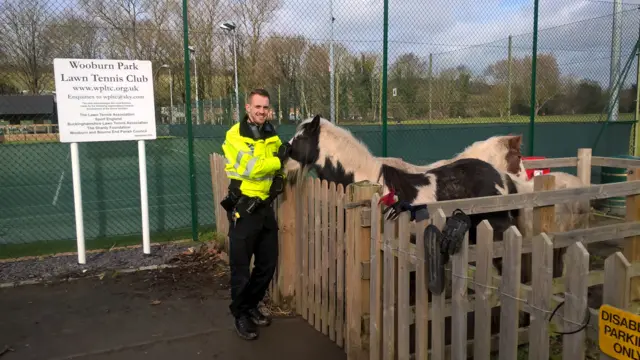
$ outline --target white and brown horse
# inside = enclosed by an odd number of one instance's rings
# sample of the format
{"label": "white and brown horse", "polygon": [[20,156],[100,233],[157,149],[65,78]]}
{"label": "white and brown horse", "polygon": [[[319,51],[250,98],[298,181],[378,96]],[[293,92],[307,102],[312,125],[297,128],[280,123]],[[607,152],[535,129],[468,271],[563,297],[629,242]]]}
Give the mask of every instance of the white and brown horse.
{"label": "white and brown horse", "polygon": [[[503,135],[491,137],[485,140],[475,142],[450,159],[441,160],[427,165],[414,165],[406,162],[399,158],[383,157],[379,158],[382,162],[402,169],[408,172],[421,172],[450,163],[457,160],[467,158],[475,158],[483,160],[491,164],[499,170],[514,175],[520,180],[529,182],[521,185],[521,191],[533,191],[533,180],[528,179],[522,159],[521,147],[522,135]],[[555,213],[556,224],[555,231],[559,232],[588,227],[591,207],[587,203],[577,201],[555,205]],[[550,172],[555,177],[556,189],[575,188],[586,186],[577,176],[564,172]],[[532,234],[531,221],[528,220],[533,216],[532,209],[525,209],[521,212],[520,227],[521,234],[526,237]]]}
{"label": "white and brown horse", "polygon": [[[289,142],[292,147],[291,160],[298,164],[286,166],[291,171],[313,169],[319,178],[345,186],[358,181],[366,180],[384,185],[384,193],[394,190],[400,200],[415,206],[439,201],[497,195],[529,191],[529,184],[506,172],[501,171],[489,162],[473,157],[466,157],[443,162],[438,166],[430,167],[423,171],[404,162],[398,167],[398,159],[379,158],[372,155],[366,146],[345,129],[337,126],[319,116],[306,120],[298,126],[296,133]],[[471,215],[473,228],[470,232],[470,243],[474,243],[475,226],[485,218],[491,223],[498,238],[512,225],[517,225],[518,210]],[[297,177],[295,173],[289,172],[289,176],[294,182]]]}

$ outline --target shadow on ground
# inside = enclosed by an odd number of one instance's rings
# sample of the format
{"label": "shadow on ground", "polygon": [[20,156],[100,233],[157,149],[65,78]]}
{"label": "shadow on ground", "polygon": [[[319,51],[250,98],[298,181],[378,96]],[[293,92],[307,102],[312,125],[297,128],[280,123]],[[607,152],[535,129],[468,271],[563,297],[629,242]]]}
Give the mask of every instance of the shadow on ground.
{"label": "shadow on ground", "polygon": [[0,307],[3,315],[0,324],[0,353],[7,347],[11,349],[0,356],[1,360],[28,359],[116,359],[120,360],[137,359],[181,359],[226,359],[233,360],[252,359],[304,360],[346,359],[345,353],[325,336],[317,332],[299,317],[277,317],[269,328],[263,328],[257,341],[248,342],[236,336],[228,309],[228,283],[226,269],[217,261],[205,260],[187,261],[183,259],[179,268],[129,273],[106,272],[97,277],[88,277],[73,281],[43,285],[30,285],[0,290]]}

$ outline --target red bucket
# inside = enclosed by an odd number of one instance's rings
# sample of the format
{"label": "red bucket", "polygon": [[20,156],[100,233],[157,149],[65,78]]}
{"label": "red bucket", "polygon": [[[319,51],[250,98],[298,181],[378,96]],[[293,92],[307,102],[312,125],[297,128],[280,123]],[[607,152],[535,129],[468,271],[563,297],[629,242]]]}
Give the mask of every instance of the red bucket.
{"label": "red bucket", "polygon": [[[536,176],[550,173],[550,168],[539,169],[537,168],[533,168],[529,169],[525,169],[529,180],[534,176]],[[523,160],[539,160],[546,159],[546,157],[540,156],[530,156],[528,157],[522,157]]]}

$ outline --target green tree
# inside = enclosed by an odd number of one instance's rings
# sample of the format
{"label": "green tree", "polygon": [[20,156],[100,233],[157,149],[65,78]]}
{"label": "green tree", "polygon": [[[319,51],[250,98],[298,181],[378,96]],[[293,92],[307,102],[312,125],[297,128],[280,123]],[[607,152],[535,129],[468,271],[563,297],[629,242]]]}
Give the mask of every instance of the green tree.
{"label": "green tree", "polygon": [[[389,94],[389,112],[394,118],[397,121],[407,120],[420,114],[424,108],[424,101],[419,97],[420,89],[424,84],[424,80],[427,74],[427,62],[413,53],[407,53],[399,56],[397,60],[389,66],[389,78],[388,82]],[[392,90],[396,89],[396,96],[393,96]]]}

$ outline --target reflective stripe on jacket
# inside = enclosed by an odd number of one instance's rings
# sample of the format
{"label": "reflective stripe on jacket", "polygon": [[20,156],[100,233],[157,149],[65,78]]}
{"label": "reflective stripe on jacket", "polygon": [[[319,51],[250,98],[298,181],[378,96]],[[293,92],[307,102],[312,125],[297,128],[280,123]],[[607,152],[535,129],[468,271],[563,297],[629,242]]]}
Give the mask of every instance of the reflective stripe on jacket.
{"label": "reflective stripe on jacket", "polygon": [[275,132],[263,132],[258,140],[253,137],[249,125],[245,119],[231,127],[227,132],[222,148],[226,161],[225,170],[229,178],[243,181],[239,189],[243,194],[250,197],[258,197],[264,200],[268,197],[271,184],[274,175],[279,172],[282,166],[280,160],[276,155],[282,142]]}

